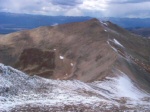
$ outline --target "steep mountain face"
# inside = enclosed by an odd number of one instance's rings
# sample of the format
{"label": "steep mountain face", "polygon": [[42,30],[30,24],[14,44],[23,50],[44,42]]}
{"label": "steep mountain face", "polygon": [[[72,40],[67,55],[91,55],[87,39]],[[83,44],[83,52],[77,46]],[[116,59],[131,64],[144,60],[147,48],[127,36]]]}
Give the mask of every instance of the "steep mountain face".
{"label": "steep mountain face", "polygon": [[[150,86],[150,65],[149,61],[150,49],[150,39],[144,39],[136,35],[134,35],[125,30],[110,22],[101,22],[96,19],[93,19],[88,21],[83,22],[60,25],[57,26],[43,27],[27,31],[18,32],[6,35],[3,35],[0,39],[0,62],[9,65],[13,66],[31,75],[39,75],[44,77],[48,77],[54,79],[77,79],[85,82],[89,82],[97,80],[101,80],[108,76],[116,76],[113,71],[115,70],[119,70],[126,74],[139,86],[143,88],[147,91],[150,91],[149,84]],[[44,51],[51,52],[53,56],[46,55]]]}

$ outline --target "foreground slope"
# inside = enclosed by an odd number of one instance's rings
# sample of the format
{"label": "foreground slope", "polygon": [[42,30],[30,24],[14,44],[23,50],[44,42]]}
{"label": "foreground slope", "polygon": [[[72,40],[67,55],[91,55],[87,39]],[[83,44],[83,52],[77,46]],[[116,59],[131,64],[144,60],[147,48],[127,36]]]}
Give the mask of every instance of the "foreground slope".
{"label": "foreground slope", "polygon": [[2,36],[0,39],[0,62],[5,64],[10,65],[23,71],[31,75],[37,75],[53,79],[77,79],[86,82],[90,82],[98,80],[102,80],[109,76],[110,77],[114,77],[119,76],[113,71],[118,70],[122,72],[128,76],[136,86],[141,88],[150,93],[150,63],[149,59],[150,51],[150,39],[144,39],[125,30],[110,22],[101,22],[96,19],[93,19],[88,21],[54,26],[46,27],[42,27],[28,31],[18,32]]}
{"label": "foreground slope", "polygon": [[114,71],[119,76],[113,78],[108,76],[107,79],[102,81],[97,81],[90,83],[84,83],[80,81],[76,80],[54,80],[46,79],[36,76],[30,76],[9,66],[5,66],[2,64],[0,64],[0,112],[14,112],[18,111],[25,112],[53,112],[57,111],[62,112],[97,112],[104,111],[108,112],[109,111],[113,112],[120,111],[133,111],[148,112],[150,109],[150,95],[142,90],[137,88],[132,82],[127,75],[118,70]]}

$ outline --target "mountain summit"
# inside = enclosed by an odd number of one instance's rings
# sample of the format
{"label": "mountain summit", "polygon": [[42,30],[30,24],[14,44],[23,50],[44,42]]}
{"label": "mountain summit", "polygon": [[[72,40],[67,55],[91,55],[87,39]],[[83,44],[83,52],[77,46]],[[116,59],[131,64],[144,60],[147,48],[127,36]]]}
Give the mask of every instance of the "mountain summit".
{"label": "mountain summit", "polygon": [[[0,63],[2,63],[11,66],[24,72],[32,76],[35,77],[41,76],[49,79],[40,79],[43,80],[49,80],[48,84],[52,83],[50,79],[69,80],[81,80],[76,82],[59,81],[61,84],[68,85],[71,83],[73,87],[79,85],[80,85],[77,90],[82,90],[81,92],[86,95],[87,94],[101,99],[100,96],[105,99],[109,101],[117,98],[117,103],[118,101],[120,105],[122,101],[125,103],[125,110],[131,109],[127,102],[132,101],[133,108],[137,108],[139,104],[141,108],[142,104],[137,103],[136,107],[133,103],[135,101],[137,102],[141,100],[144,101],[148,101],[150,90],[150,48],[150,40],[141,37],[131,33],[124,29],[108,21],[104,22],[96,19],[92,19],[88,21],[72,23],[60,25],[36,28],[36,29],[13,33],[1,36],[0,41]],[[82,89],[82,84],[89,89],[88,94],[84,86]],[[3,69],[2,70],[3,75],[5,73]],[[147,104],[143,107],[145,110]],[[36,81],[35,85],[39,85]],[[1,65],[1,68],[6,68]],[[80,103],[85,106],[85,103]],[[18,77],[15,74],[14,77]],[[93,101],[96,99],[90,99]],[[91,92],[91,90],[96,92]],[[37,76],[33,76],[34,75],[39,75]]]}

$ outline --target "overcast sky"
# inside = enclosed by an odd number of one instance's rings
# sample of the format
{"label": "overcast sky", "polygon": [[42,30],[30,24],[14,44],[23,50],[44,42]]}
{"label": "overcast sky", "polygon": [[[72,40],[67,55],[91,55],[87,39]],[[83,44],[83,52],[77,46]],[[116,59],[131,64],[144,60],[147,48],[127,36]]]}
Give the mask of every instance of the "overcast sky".
{"label": "overcast sky", "polygon": [[74,16],[83,16],[102,17],[130,17],[145,18],[150,17],[150,0],[0,0],[0,12],[7,12],[20,13],[37,14],[48,15],[52,15],[57,16],[55,15]]}

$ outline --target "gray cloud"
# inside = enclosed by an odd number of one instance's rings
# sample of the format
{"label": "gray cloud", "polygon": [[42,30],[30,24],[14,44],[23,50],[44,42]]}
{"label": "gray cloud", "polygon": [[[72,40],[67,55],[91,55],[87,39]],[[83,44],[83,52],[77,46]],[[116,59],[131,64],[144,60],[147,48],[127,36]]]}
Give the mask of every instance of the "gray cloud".
{"label": "gray cloud", "polygon": [[82,3],[82,0],[51,0],[51,2],[55,5],[60,5],[71,6],[75,6]]}
{"label": "gray cloud", "polygon": [[150,17],[150,0],[0,0],[0,11],[6,12],[21,13],[37,14],[48,15],[52,15],[56,16],[57,15],[76,16],[83,16],[102,17],[139,17],[143,18],[146,17]]}
{"label": "gray cloud", "polygon": [[107,0],[107,2],[112,3],[118,4],[129,3],[137,3],[150,2],[150,0]]}
{"label": "gray cloud", "polygon": [[150,12],[150,8],[149,5],[150,7],[150,2],[146,2],[142,1],[144,2],[132,3],[134,2],[130,3],[122,4],[117,4],[109,5],[109,7],[107,7],[107,9],[104,14],[104,16],[108,16],[119,17],[142,17],[140,18],[150,17],[149,10]]}

